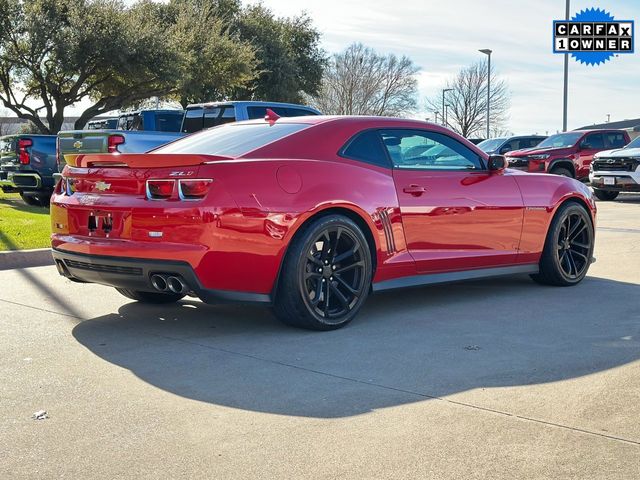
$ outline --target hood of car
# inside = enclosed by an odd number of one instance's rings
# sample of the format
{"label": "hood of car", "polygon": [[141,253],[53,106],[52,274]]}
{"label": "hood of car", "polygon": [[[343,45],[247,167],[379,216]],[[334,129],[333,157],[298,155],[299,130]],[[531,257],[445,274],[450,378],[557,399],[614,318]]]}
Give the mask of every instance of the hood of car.
{"label": "hood of car", "polygon": [[619,158],[636,157],[640,157],[640,148],[619,148],[621,149],[616,149],[599,152],[596,156],[596,158]]}

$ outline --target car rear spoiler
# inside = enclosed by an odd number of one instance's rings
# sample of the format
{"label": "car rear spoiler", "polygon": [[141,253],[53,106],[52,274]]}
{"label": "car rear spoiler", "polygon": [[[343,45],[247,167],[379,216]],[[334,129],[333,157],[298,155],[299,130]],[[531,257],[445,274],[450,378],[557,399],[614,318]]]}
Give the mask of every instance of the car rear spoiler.
{"label": "car rear spoiler", "polygon": [[141,153],[139,154],[91,154],[65,155],[65,159],[70,167],[118,167],[141,168],[155,168],[189,166],[200,165],[209,162],[213,162],[217,160],[230,160],[232,157],[196,154],[157,154]]}

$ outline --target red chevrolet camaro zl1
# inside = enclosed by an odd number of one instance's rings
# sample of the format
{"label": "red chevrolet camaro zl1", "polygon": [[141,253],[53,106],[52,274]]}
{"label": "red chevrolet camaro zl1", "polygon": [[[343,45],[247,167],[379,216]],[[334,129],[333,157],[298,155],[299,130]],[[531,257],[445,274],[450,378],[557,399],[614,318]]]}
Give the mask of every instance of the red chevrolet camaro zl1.
{"label": "red chevrolet camaro zl1", "polygon": [[566,286],[578,284],[585,276],[593,257],[595,206],[590,189],[573,179],[508,170],[502,157],[490,157],[458,135],[437,125],[418,121],[373,117],[313,117],[281,118],[269,115],[263,120],[224,125],[191,135],[145,154],[81,155],[65,169],[51,201],[53,257],[61,274],[73,280],[111,285],[126,297],[142,302],[159,303],[175,302],[189,294],[209,303],[232,301],[272,304],[278,318],[291,325],[320,330],[339,328],[353,319],[370,293],[395,288],[509,274],[528,274],[539,283]]}

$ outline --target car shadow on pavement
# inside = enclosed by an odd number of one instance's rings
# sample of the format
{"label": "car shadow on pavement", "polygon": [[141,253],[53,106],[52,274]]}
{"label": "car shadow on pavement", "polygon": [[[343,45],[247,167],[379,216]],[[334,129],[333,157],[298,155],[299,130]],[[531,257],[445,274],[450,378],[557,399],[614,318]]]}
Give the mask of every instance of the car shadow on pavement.
{"label": "car shadow on pavement", "polygon": [[278,414],[324,418],[352,416],[378,409],[481,388],[538,384],[575,378],[603,371],[637,360],[640,356],[640,318],[635,300],[640,298],[640,285],[590,277],[575,288],[540,287],[526,278],[518,277],[400,291],[372,296],[358,318],[343,330],[322,333],[293,329],[280,324],[267,308],[247,306],[209,306],[193,300],[162,308],[127,302],[117,312],[82,322],[73,329],[73,336],[84,346],[108,362],[127,369],[149,384],[182,397],[240,409]]}

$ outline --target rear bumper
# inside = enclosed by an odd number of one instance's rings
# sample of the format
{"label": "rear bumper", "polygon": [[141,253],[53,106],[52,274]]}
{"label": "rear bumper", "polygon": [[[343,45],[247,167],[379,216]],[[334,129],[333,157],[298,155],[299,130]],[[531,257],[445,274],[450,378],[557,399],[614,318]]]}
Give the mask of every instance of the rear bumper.
{"label": "rear bumper", "polygon": [[54,260],[60,274],[74,280],[89,283],[96,283],[109,286],[140,291],[157,292],[151,282],[151,275],[158,273],[181,277],[195,295],[199,297],[203,302],[213,304],[234,302],[271,304],[271,296],[267,294],[224,290],[215,290],[204,288],[190,264],[182,261],[149,259],[145,258],[129,258],[72,253],[54,248],[52,252]]}
{"label": "rear bumper", "polygon": [[36,191],[51,188],[53,185],[53,179],[50,181],[43,180],[40,174],[33,172],[25,172],[0,170],[0,187],[3,187],[23,191]]}

